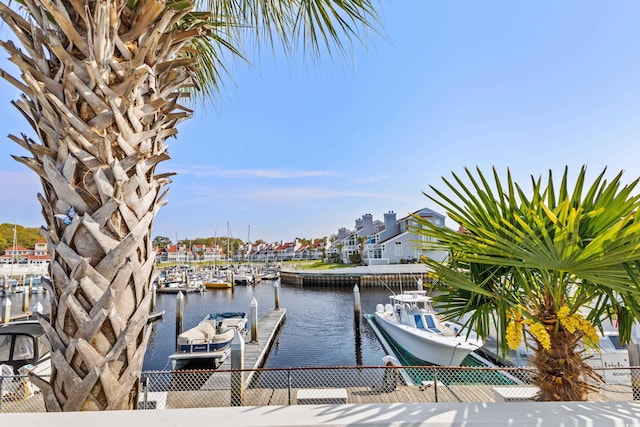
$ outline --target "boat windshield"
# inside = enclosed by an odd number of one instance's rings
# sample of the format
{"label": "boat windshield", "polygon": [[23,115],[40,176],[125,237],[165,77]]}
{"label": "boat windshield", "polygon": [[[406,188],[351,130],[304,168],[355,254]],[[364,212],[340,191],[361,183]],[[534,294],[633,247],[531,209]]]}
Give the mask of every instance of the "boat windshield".
{"label": "boat windshield", "polygon": [[432,315],[425,315],[425,319],[427,323],[428,328],[432,329],[436,328],[436,324],[434,319]]}
{"label": "boat windshield", "polygon": [[418,314],[415,314],[414,317],[416,328],[421,329],[425,329],[424,326],[422,319],[422,316]]}
{"label": "boat windshield", "polygon": [[414,314],[413,317],[414,317],[415,327],[418,329],[426,330],[427,331],[438,334],[441,334],[442,332],[437,326],[435,320],[432,315],[426,314],[424,316],[419,314]]}

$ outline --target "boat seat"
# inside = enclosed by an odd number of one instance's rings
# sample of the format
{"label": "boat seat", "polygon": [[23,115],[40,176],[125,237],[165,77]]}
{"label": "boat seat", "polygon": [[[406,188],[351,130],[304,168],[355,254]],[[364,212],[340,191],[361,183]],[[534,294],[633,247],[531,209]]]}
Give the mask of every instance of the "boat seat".
{"label": "boat seat", "polygon": [[216,334],[216,328],[210,323],[206,322],[202,322],[196,326],[197,330],[203,333],[204,337],[205,340],[209,340],[213,338]]}
{"label": "boat seat", "polygon": [[182,344],[188,344],[201,343],[205,341],[204,336],[205,336],[204,332],[196,328],[193,328],[188,330],[181,333],[178,337],[178,342]]}
{"label": "boat seat", "polygon": [[231,328],[240,329],[243,325],[243,323],[245,319],[236,318],[232,318],[230,319],[226,319],[222,320],[221,324],[221,328]]}

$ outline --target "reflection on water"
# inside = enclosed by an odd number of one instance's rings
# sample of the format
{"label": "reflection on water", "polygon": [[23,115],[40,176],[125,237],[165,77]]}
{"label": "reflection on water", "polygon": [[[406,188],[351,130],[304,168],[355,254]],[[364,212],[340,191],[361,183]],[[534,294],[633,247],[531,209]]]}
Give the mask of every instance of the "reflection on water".
{"label": "reflection on water", "polygon": [[[354,297],[352,288],[280,286],[280,307],[287,310],[283,326],[273,347],[266,366],[270,368],[314,366],[380,366],[385,353],[374,333],[363,320],[357,329],[354,319]],[[274,293],[273,282],[264,281],[254,286],[237,286],[233,289],[216,290],[212,288],[203,293],[185,294],[185,303],[183,329],[194,327],[207,313],[222,311],[245,311],[250,318],[250,303],[254,297],[258,305],[258,317],[274,307]],[[154,328],[144,362],[143,370],[160,370],[169,369],[168,356],[175,350],[175,322],[176,296],[172,294],[157,294],[157,310],[165,310],[165,315],[161,320],[154,322]],[[372,313],[377,303],[387,302],[389,291],[379,288],[360,289],[362,313]]]}
{"label": "reflection on water", "polygon": [[[352,288],[280,286],[280,307],[288,310],[284,322],[265,367],[274,368],[317,366],[380,366],[385,353],[375,334],[364,320],[356,322],[354,318],[354,297]],[[256,299],[259,319],[267,310],[274,308],[275,302],[273,282],[264,281],[254,286],[237,286],[232,289],[211,289],[201,293],[184,294],[184,309],[183,330],[194,326],[209,313],[224,311],[244,311],[250,317],[252,299]],[[143,370],[170,370],[169,355],[175,351],[175,328],[176,294],[158,294],[156,310],[165,312],[164,316],[153,323],[148,348],[144,358]],[[389,291],[384,288],[362,288],[360,292],[362,314],[374,312],[376,304],[387,302]],[[29,311],[39,302],[43,304],[45,313],[49,312],[48,295],[40,293],[30,295]],[[11,298],[12,303],[11,312],[16,315],[22,311],[22,294],[14,294]]]}

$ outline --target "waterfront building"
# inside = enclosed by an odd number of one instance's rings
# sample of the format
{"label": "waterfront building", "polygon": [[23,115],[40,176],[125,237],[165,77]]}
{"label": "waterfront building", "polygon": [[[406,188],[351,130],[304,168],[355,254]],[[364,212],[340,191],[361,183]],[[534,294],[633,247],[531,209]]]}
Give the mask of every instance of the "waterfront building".
{"label": "waterfront building", "polygon": [[418,248],[418,243],[426,238],[413,232],[412,228],[418,225],[413,215],[416,215],[438,226],[445,226],[445,216],[427,208],[423,208],[397,220],[395,212],[391,211],[384,214],[384,221],[374,220],[371,214],[366,214],[355,220],[355,230],[349,230],[343,227],[339,229],[331,248],[328,252],[336,254],[343,263],[350,263],[354,255],[359,255],[365,265],[375,265],[396,264],[418,262],[423,255],[436,260],[444,260],[447,254],[445,251],[426,251]]}
{"label": "waterfront building", "polygon": [[0,264],[10,264],[14,263],[23,264],[47,264],[50,260],[47,243],[44,239],[38,241],[34,244],[34,248],[28,248],[18,245],[13,246],[6,249],[4,254],[0,256]]}

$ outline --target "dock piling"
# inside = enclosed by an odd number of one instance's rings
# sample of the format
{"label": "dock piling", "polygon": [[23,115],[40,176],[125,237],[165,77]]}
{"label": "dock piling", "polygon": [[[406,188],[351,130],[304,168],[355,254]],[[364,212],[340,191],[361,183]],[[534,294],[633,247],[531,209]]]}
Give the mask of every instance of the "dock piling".
{"label": "dock piling", "polygon": [[358,322],[359,325],[359,319],[361,315],[361,305],[359,288],[357,284],[356,284],[353,289],[354,297],[354,317]]}
{"label": "dock piling", "polygon": [[231,389],[231,399],[230,406],[244,406],[245,402],[245,389],[244,372],[242,371],[244,368],[244,340],[240,335],[239,331],[236,331],[231,344],[231,369],[235,371],[231,373],[230,385]]}
{"label": "dock piling", "polygon": [[178,340],[177,342],[178,336],[182,333],[183,325],[184,303],[184,294],[179,290],[176,300],[176,350],[178,350]]}
{"label": "dock piling", "polygon": [[276,310],[280,310],[280,306],[279,289],[279,285],[278,281],[275,281],[274,284],[274,292],[275,308]]}
{"label": "dock piling", "polygon": [[3,323],[7,323],[10,321],[11,307],[12,304],[10,299],[7,295],[3,298],[2,305],[2,321]]}
{"label": "dock piling", "polygon": [[258,342],[258,305],[257,301],[254,296],[251,302],[250,307],[251,305],[251,323],[252,321],[251,330],[251,342]]}
{"label": "dock piling", "polygon": [[155,312],[156,310],[156,301],[157,289],[157,285],[154,283],[151,287],[151,303],[150,312]]}
{"label": "dock piling", "polygon": [[22,307],[22,312],[25,313],[28,311],[29,304],[30,292],[27,290],[29,289],[24,289],[27,286],[23,285],[23,290]]}

